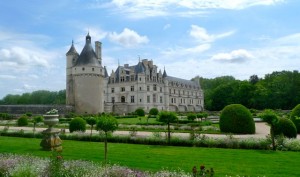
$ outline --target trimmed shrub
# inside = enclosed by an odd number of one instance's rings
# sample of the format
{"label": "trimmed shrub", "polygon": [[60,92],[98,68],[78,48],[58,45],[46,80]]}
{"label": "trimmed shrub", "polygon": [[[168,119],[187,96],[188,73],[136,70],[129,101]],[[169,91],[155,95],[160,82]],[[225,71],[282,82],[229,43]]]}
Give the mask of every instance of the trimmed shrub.
{"label": "trimmed shrub", "polygon": [[190,113],[187,115],[187,119],[191,121],[194,121],[196,118],[196,114],[192,113]]}
{"label": "trimmed shrub", "polygon": [[158,115],[159,112],[157,108],[151,108],[149,112],[149,115],[154,115],[154,116]]}
{"label": "trimmed shrub", "polygon": [[293,108],[290,115],[290,119],[292,120],[296,127],[298,133],[300,133],[300,104],[299,104]]}
{"label": "trimmed shrub", "polygon": [[137,108],[135,111],[136,114],[141,117],[145,116],[145,112],[143,108]]}
{"label": "trimmed shrub", "polygon": [[17,125],[20,126],[27,126],[28,124],[28,116],[24,115],[22,115],[17,121]]}
{"label": "trimmed shrub", "polygon": [[274,133],[275,131],[275,135],[278,135],[283,134],[285,137],[290,138],[296,138],[297,136],[297,130],[295,125],[290,119],[286,118],[280,118],[278,122],[275,126]]}
{"label": "trimmed shrub", "polygon": [[72,119],[69,124],[69,130],[71,133],[75,131],[80,131],[85,132],[86,130],[86,122],[83,118],[77,117],[73,119]]}
{"label": "trimmed shrub", "polygon": [[240,104],[232,104],[225,107],[224,108],[221,113],[219,125],[222,132],[233,133],[250,134],[254,134],[255,132],[255,124],[252,115],[248,109],[244,106]]}

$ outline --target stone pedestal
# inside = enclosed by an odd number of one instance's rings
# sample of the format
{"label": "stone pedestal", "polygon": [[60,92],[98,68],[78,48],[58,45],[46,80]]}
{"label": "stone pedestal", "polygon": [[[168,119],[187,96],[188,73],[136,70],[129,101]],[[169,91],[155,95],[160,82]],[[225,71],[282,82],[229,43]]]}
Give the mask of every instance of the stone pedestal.
{"label": "stone pedestal", "polygon": [[62,151],[62,145],[61,147],[62,142],[59,136],[60,131],[58,129],[54,129],[53,126],[58,123],[58,116],[60,115],[55,114],[53,115],[44,115],[44,124],[48,125],[49,126],[48,129],[47,129],[42,132],[43,136],[43,138],[40,144],[43,150],[53,151],[52,150],[58,151]]}

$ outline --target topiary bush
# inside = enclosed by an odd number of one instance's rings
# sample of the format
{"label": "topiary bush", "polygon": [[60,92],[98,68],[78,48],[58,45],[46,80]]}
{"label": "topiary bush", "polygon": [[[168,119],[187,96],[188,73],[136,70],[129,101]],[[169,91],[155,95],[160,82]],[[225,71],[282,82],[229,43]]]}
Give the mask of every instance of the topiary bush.
{"label": "topiary bush", "polygon": [[232,104],[223,108],[222,112],[221,112],[219,125],[222,132],[233,133],[250,134],[254,134],[255,132],[255,124],[252,115],[248,109],[244,106],[240,104]]}
{"label": "topiary bush", "polygon": [[290,119],[286,118],[280,118],[278,121],[278,122],[275,126],[274,132],[276,136],[277,135],[283,134],[285,137],[290,138],[296,138],[297,136],[297,130],[295,125]]}
{"label": "topiary bush", "polygon": [[151,108],[149,112],[149,115],[153,115],[154,116],[158,115],[159,112],[157,108]]}
{"label": "topiary bush", "polygon": [[145,112],[143,108],[137,108],[135,111],[136,114],[141,117],[145,116]]}
{"label": "topiary bush", "polygon": [[298,133],[300,133],[300,104],[299,104],[293,108],[290,115],[290,119],[292,120],[296,127]]}
{"label": "topiary bush", "polygon": [[191,121],[194,121],[196,118],[196,114],[192,113],[190,113],[187,115],[187,119]]}
{"label": "topiary bush", "polygon": [[69,130],[71,133],[75,131],[81,131],[85,132],[86,130],[86,122],[83,118],[77,117],[73,119],[72,119],[69,124]]}
{"label": "topiary bush", "polygon": [[28,116],[24,115],[22,115],[17,121],[17,125],[20,126],[27,126],[28,124]]}

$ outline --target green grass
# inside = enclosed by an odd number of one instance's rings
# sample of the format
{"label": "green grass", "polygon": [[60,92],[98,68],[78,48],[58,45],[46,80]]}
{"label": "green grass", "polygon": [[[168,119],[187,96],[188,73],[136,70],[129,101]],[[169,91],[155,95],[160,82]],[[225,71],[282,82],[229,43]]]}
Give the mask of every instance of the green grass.
{"label": "green grass", "polygon": [[[147,123],[147,118],[145,117],[140,117],[140,119],[138,118],[123,118],[117,119],[118,123],[121,124],[132,124],[143,123]],[[159,123],[156,120],[156,118],[149,118],[148,121],[148,123]]]}
{"label": "green grass", "polygon": [[[294,152],[251,150],[218,149],[212,148],[181,147],[163,146],[137,145],[129,144],[108,143],[108,158],[111,163],[115,163],[137,169],[155,171],[157,171],[163,168],[174,169],[180,168],[190,173],[192,168],[195,164],[198,167],[203,164],[208,168],[213,167],[217,176],[221,176],[230,175],[234,176],[238,175],[243,176],[260,176],[285,177],[299,176],[300,172],[300,152]],[[96,162],[102,162],[104,149],[104,144],[97,142],[89,142],[69,141],[65,140],[63,143],[63,155],[65,159],[79,159],[88,160]],[[6,137],[0,136],[0,153],[7,152],[21,154],[30,154],[38,156],[47,157],[51,156],[51,152],[41,151],[39,144],[41,140],[37,139],[22,138]]]}

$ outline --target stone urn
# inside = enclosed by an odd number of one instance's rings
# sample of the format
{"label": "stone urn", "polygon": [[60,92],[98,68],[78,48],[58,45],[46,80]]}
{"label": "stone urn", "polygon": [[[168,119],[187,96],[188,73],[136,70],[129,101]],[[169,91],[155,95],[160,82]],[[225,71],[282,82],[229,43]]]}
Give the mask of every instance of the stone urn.
{"label": "stone urn", "polygon": [[47,150],[51,151],[55,150],[56,151],[62,151],[62,145],[61,147],[62,142],[59,136],[60,131],[57,129],[53,128],[53,126],[57,124],[59,121],[58,117],[59,117],[58,111],[55,109],[50,110],[52,111],[48,111],[44,116],[43,114],[44,120],[44,124],[49,126],[48,127],[48,128],[42,132],[43,136],[43,138],[40,144],[43,150]]}

